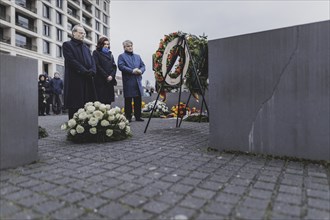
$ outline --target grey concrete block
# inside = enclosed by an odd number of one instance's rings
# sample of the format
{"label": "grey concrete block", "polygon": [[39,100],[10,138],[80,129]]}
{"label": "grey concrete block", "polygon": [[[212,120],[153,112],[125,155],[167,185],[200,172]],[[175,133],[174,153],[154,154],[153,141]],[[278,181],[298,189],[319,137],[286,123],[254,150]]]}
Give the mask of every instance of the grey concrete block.
{"label": "grey concrete block", "polygon": [[38,159],[38,107],[37,66],[37,60],[23,57],[11,56],[3,54],[0,54],[0,95],[1,99],[0,112],[0,148],[1,152],[0,159],[0,169],[10,168],[19,166],[30,163]]}
{"label": "grey concrete block", "polygon": [[209,73],[210,83],[209,94],[211,119],[210,124],[210,146],[220,150],[236,150],[284,156],[290,156],[318,160],[330,160],[330,77],[330,32],[330,21],[315,23],[284,28],[256,33],[209,41]]}

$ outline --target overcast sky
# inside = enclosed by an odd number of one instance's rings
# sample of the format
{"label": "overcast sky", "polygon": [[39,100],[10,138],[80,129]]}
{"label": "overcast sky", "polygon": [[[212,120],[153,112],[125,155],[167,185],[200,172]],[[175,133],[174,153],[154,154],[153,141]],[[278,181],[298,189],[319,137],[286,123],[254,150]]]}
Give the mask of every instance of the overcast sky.
{"label": "overcast sky", "polygon": [[[152,69],[152,55],[158,49],[159,41],[167,34],[178,31],[199,35],[205,34],[209,40],[217,39],[250,33],[309,23],[320,21],[329,20],[330,14],[330,0],[321,0],[323,1],[311,0],[299,1],[293,0],[287,1],[283,0],[269,1],[264,0],[254,1],[243,0],[239,1],[235,0],[227,1],[216,0],[210,1],[187,0],[177,1],[146,0],[142,1],[136,0],[111,0],[110,7],[110,35],[111,49],[116,60],[119,54],[123,52],[122,42],[128,39],[133,41],[134,52],[141,56],[146,65],[146,71],[142,79],[151,81],[153,86],[155,81]],[[116,74],[121,75],[120,70]]]}

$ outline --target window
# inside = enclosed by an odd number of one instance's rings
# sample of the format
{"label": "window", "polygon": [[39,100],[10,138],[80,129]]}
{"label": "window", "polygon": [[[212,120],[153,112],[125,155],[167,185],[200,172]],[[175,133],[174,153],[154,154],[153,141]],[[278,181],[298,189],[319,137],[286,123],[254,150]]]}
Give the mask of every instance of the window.
{"label": "window", "polygon": [[15,37],[16,45],[17,46],[25,48],[29,46],[31,46],[31,39],[23,35],[16,33]]}
{"label": "window", "polygon": [[95,29],[98,31],[100,31],[100,23],[97,21],[95,21]]}
{"label": "window", "polygon": [[58,12],[56,12],[56,23],[62,25],[62,14]]}
{"label": "window", "polygon": [[46,41],[43,41],[43,53],[46,54],[50,54],[50,43]]}
{"label": "window", "polygon": [[25,17],[19,14],[16,14],[16,18],[17,24],[18,25],[20,26],[28,29],[29,27],[29,23],[30,23],[28,18]]}
{"label": "window", "polygon": [[96,43],[97,43],[100,37],[98,34],[95,34],[95,39]]}
{"label": "window", "polygon": [[50,25],[46,23],[43,23],[43,34],[44,36],[48,36],[49,37],[51,33],[50,32]]}
{"label": "window", "polygon": [[72,30],[73,26],[73,24],[69,22],[67,24],[67,28],[70,32]]}
{"label": "window", "polygon": [[50,19],[51,18],[50,15],[50,8],[44,4],[43,5],[43,17]]}
{"label": "window", "polygon": [[106,24],[108,24],[108,16],[105,14],[103,14],[103,22]]}
{"label": "window", "polygon": [[104,11],[107,11],[107,4],[108,3],[104,2],[103,7]]}
{"label": "window", "polygon": [[26,7],[27,3],[26,4],[26,0],[17,0],[14,2],[18,5],[23,6],[21,7]]}
{"label": "window", "polygon": [[6,20],[6,7],[2,5],[0,5],[0,16],[1,18],[5,18]]}
{"label": "window", "polygon": [[58,45],[56,47],[56,56],[59,57],[63,57],[62,51],[62,47]]}
{"label": "window", "polygon": [[96,4],[99,5],[99,0],[96,0]]}
{"label": "window", "polygon": [[57,7],[62,9],[63,5],[63,0],[56,0],[56,5]]}
{"label": "window", "polygon": [[99,20],[100,18],[100,10],[95,8],[95,15]]}
{"label": "window", "polygon": [[63,41],[63,31],[62,30],[57,28],[57,41]]}
{"label": "window", "polygon": [[103,26],[103,33],[106,37],[108,34],[108,28],[105,26]]}

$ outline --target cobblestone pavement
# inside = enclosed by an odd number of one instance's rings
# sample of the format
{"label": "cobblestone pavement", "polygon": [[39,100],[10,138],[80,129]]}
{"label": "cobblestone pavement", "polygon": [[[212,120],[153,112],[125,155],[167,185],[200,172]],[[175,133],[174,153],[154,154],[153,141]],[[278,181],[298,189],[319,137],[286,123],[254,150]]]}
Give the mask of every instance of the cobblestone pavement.
{"label": "cobblestone pavement", "polygon": [[147,122],[131,122],[134,137],[124,141],[102,144],[76,144],[66,141],[64,132],[60,130],[60,126],[68,116],[39,116],[39,124],[47,129],[50,136],[39,140],[39,162],[14,169],[1,170],[1,180],[0,219],[151,219],[330,219],[329,170],[321,165],[308,162],[296,162],[258,156],[207,151],[209,127],[207,123],[182,122],[181,128],[175,128],[175,120],[165,119],[152,119],[146,135],[143,132]]}

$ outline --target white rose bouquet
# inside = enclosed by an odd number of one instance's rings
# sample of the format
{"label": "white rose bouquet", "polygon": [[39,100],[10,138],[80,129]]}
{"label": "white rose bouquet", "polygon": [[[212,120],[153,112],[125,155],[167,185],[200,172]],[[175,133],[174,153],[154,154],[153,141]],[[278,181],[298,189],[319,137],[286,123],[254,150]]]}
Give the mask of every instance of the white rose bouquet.
{"label": "white rose bouquet", "polygon": [[[162,114],[166,114],[165,115],[169,113],[168,107],[167,107],[165,102],[159,101],[157,101],[157,104],[156,104],[154,112],[158,112]],[[156,100],[151,102],[150,102],[147,104],[145,106],[142,110],[144,112],[151,112]]]}
{"label": "white rose bouquet", "polygon": [[61,129],[67,131],[67,139],[74,142],[78,143],[93,142],[105,142],[121,140],[125,139],[132,136],[132,133],[130,127],[129,122],[126,118],[121,112],[119,107],[111,108],[111,106],[95,101],[97,102],[89,102],[85,104],[84,108],[79,109],[74,115],[74,117],[67,122],[61,125]]}

